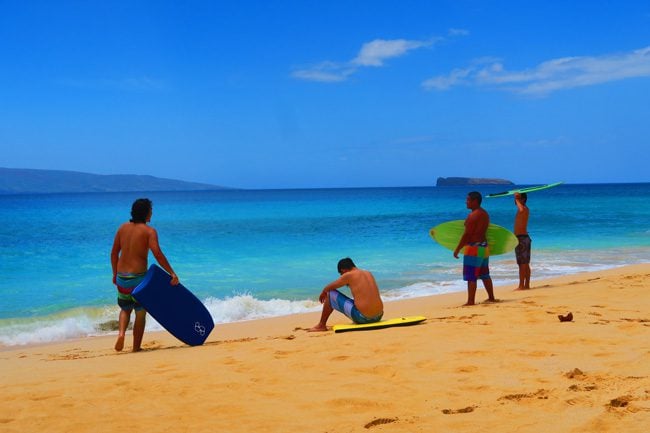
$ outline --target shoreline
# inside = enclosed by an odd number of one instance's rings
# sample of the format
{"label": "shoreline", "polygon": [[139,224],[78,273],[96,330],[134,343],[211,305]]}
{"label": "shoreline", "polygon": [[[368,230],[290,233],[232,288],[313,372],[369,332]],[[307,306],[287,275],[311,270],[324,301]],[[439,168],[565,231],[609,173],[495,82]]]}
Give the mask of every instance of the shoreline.
{"label": "shoreline", "polygon": [[[138,423],[153,431],[304,432],[378,432],[449,431],[469,433],[478,429],[499,432],[539,432],[542,428],[565,432],[645,432],[650,424],[650,319],[648,315],[650,263],[534,281],[530,291],[514,291],[514,285],[494,287],[499,302],[462,307],[467,293],[461,292],[386,302],[385,318],[423,314],[428,319],[419,325],[370,331],[345,333],[309,333],[304,330],[317,322],[320,312],[314,312],[217,325],[204,346],[188,347],[164,331],[145,333],[143,351],[131,354],[132,333],[127,333],[125,352],[114,352],[114,336],[91,337],[32,346],[8,347],[0,350],[5,399],[0,414],[3,431],[110,432]],[[345,317],[334,312],[328,324],[349,323]],[[560,322],[557,316],[573,312],[573,322]],[[479,283],[477,301],[484,302],[485,292]]]}
{"label": "shoreline", "polygon": [[[419,301],[435,300],[437,299],[441,301],[446,298],[466,297],[466,289],[456,291],[436,294],[429,294],[389,300],[384,299],[386,310],[384,316],[385,321],[390,311],[395,310],[396,316],[423,315],[416,310],[407,308],[408,313],[398,314],[400,305],[419,304]],[[41,347],[69,343],[81,342],[91,339],[111,339],[117,335],[117,330],[101,334],[76,337],[59,340],[23,344],[7,345],[0,344],[0,352]],[[544,288],[549,284],[560,283],[565,279],[577,278],[583,275],[607,273],[638,266],[650,265],[648,264],[616,265],[602,269],[586,271],[544,278],[532,281],[533,287],[529,290],[534,292],[537,288]],[[316,310],[257,318],[238,320],[238,321],[215,323],[215,328],[206,342],[210,341],[213,335],[218,335],[220,328],[260,322],[260,321],[285,320],[290,321],[292,317],[297,317],[314,315],[319,316],[320,311],[320,304]],[[145,332],[145,344],[148,335],[163,338],[165,334],[180,344],[183,344],[163,329],[148,330],[148,328]],[[495,294],[502,292],[514,291],[515,283],[494,285]],[[342,324],[348,319],[335,311],[328,323],[328,327],[335,323],[337,318]],[[481,298],[485,293],[482,284],[478,281],[477,296],[477,306],[482,304]],[[132,314],[127,334],[126,347],[131,336],[131,328],[134,318]],[[464,307],[464,301],[458,301],[461,303],[456,307]],[[392,304],[396,304],[396,308],[390,308]],[[153,320],[149,314],[147,320]],[[527,294],[529,291],[519,291]],[[118,322],[111,319],[110,322]]]}

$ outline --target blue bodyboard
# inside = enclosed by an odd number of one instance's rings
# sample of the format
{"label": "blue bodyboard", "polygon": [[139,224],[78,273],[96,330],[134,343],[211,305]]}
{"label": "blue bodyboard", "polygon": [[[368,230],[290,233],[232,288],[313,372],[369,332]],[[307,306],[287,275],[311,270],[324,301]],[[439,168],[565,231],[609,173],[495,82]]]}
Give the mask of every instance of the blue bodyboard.
{"label": "blue bodyboard", "polygon": [[132,295],[156,321],[174,336],[186,344],[194,346],[203,344],[214,327],[214,322],[209,312],[199,299],[181,284],[174,286],[170,284],[171,276],[154,263],[149,268],[143,281],[133,290]]}

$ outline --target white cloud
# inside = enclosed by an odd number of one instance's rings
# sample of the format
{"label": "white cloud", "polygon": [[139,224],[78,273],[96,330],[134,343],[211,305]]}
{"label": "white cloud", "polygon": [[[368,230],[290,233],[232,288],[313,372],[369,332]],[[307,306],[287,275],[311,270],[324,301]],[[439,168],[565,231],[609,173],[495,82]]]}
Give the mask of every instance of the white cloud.
{"label": "white cloud", "polygon": [[293,77],[309,81],[332,82],[338,82],[346,80],[349,75],[353,73],[355,69],[348,66],[350,65],[343,65],[332,62],[322,62],[321,64],[315,65],[308,69],[295,70],[292,74]]}
{"label": "white cloud", "polygon": [[434,77],[424,81],[422,84],[425,89],[430,90],[446,90],[454,86],[461,84],[465,82],[467,77],[473,72],[473,68],[466,69],[457,69],[453,70],[450,74],[446,76],[442,76]]}
{"label": "white cloud", "polygon": [[377,39],[364,44],[356,58],[351,63],[362,66],[383,66],[384,60],[405,55],[409,51],[423,47],[430,46],[433,42],[407,40],[403,39],[388,40]]}
{"label": "white cloud", "polygon": [[424,81],[421,85],[428,90],[445,90],[458,85],[471,85],[488,86],[517,93],[542,96],[555,91],[616,81],[631,78],[650,77],[650,46],[624,53],[612,54],[598,56],[568,57],[553,59],[541,63],[534,68],[520,71],[507,71],[501,62],[495,61],[483,66],[473,66],[466,69],[456,69],[445,75],[433,77]]}
{"label": "white cloud", "polygon": [[463,29],[459,29],[451,28],[450,30],[449,28],[448,35],[451,36],[466,36],[470,34],[471,33],[467,30]]}
{"label": "white cloud", "polygon": [[363,44],[357,56],[348,62],[340,63],[329,61],[325,61],[311,67],[294,71],[291,75],[295,78],[313,81],[328,82],[338,82],[343,81],[356,72],[360,67],[379,67],[384,66],[384,62],[389,59],[400,57],[406,55],[409,51],[430,46],[434,44],[436,40],[421,41],[400,39],[390,40],[377,39],[370,42]]}

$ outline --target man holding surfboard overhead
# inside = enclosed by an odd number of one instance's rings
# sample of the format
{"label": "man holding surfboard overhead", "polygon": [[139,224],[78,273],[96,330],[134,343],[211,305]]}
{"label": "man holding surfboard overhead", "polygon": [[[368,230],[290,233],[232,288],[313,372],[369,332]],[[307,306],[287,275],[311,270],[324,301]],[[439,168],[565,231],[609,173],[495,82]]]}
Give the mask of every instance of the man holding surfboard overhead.
{"label": "man holding surfboard overhead", "polygon": [[111,253],[111,261],[113,276],[113,284],[117,285],[118,295],[117,301],[120,308],[118,336],[114,349],[119,352],[123,349],[126,330],[130,320],[131,313],[135,308],[136,314],[133,330],[133,351],[136,352],[140,350],[145,328],[146,312],[131,294],[138,284],[144,280],[148,266],[148,254],[150,249],[158,262],[171,276],[171,285],[179,285],[179,280],[160,247],[156,230],[146,224],[151,221],[152,211],[152,202],[146,198],[136,199],[132,206],[130,221],[121,225],[116,233]]}
{"label": "man holding surfboard overhead", "polygon": [[528,233],[527,227],[529,216],[529,209],[526,204],[527,200],[527,194],[516,192],[514,195],[514,200],[517,207],[517,212],[515,216],[514,228],[514,232],[518,239],[519,243],[515,249],[516,259],[519,269],[519,285],[516,290],[525,290],[530,289],[530,280],[531,272],[530,265],[531,239]]}
{"label": "man holding surfboard overhead", "polygon": [[[327,320],[335,309],[345,315],[357,324],[365,324],[379,322],[383,315],[383,304],[376,281],[369,271],[357,268],[351,258],[344,258],[339,261],[337,267],[340,277],[326,286],[319,296],[319,301],[324,305],[319,323],[307,331],[312,332],[327,331]],[[354,299],[349,298],[336,289],[348,285]]]}
{"label": "man holding surfboard overhead", "polygon": [[464,261],[463,259],[463,279],[467,281],[468,295],[466,306],[475,305],[475,297],[477,286],[477,281],[480,277],[488,294],[488,301],[492,302],[496,301],[493,291],[493,286],[491,278],[489,274],[489,249],[486,234],[489,224],[489,214],[481,207],[482,197],[479,192],[473,191],[467,195],[466,201],[466,205],[471,211],[465,221],[465,230],[453,254],[456,259],[459,253],[463,248]]}

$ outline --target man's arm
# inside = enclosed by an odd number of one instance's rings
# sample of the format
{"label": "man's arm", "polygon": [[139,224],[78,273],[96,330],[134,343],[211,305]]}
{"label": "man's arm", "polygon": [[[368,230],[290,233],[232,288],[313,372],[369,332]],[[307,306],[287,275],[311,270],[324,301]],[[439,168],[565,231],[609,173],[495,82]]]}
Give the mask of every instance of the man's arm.
{"label": "man's arm", "polygon": [[159,246],[158,237],[156,230],[150,227],[151,231],[149,235],[149,247],[158,263],[172,276],[171,284],[176,286],[179,282],[179,280],[172,268],[166,257]]}
{"label": "man's arm", "polygon": [[121,250],[120,238],[119,233],[119,229],[115,236],[114,241],[111,252],[111,261],[112,271],[113,277],[112,275],[113,284],[116,284],[117,267],[119,258],[119,254]]}
{"label": "man's arm", "polygon": [[454,251],[453,256],[456,258],[458,258],[459,253],[462,248],[466,245],[467,231],[467,227],[464,232],[455,250]]}
{"label": "man's arm", "polygon": [[515,202],[519,212],[523,212],[525,210],[525,206],[520,200],[521,196],[520,193],[516,193],[514,194]]}
{"label": "man's arm", "polygon": [[344,274],[336,280],[330,283],[324,288],[319,297],[319,302],[324,303],[327,297],[329,291],[337,289],[346,285],[348,285],[349,281],[349,274]]}

